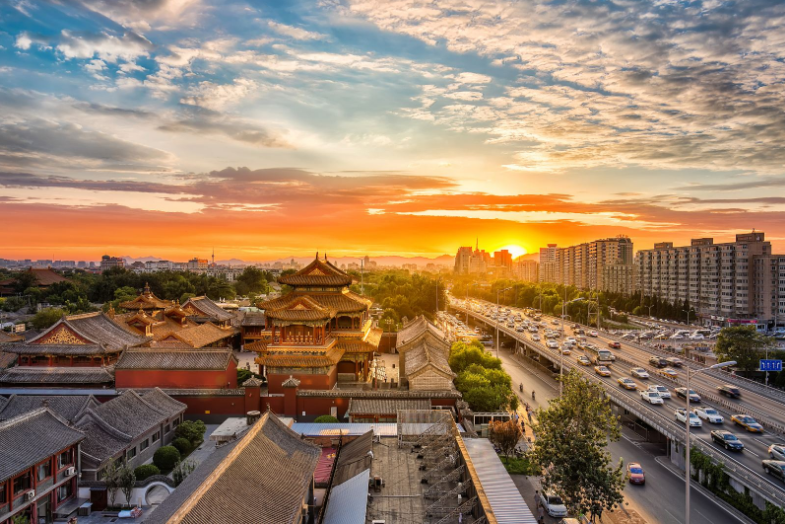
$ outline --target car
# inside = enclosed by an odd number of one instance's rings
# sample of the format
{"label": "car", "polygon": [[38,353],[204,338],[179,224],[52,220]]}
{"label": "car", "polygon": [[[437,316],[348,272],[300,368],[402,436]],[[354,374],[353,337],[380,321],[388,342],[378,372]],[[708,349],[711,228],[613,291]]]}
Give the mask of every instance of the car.
{"label": "car", "polygon": [[630,462],[627,466],[627,477],[630,483],[632,484],[645,485],[645,476],[642,468],[640,464],[636,462]]}
{"label": "car", "polygon": [[743,427],[746,431],[754,433],[763,433],[763,427],[752,417],[748,415],[744,414],[735,414],[731,416],[731,420],[735,425]]}
{"label": "car", "polygon": [[591,365],[591,361],[588,357],[584,355],[581,355],[577,357],[577,361],[580,365],[587,366]]}
{"label": "car", "polygon": [[637,367],[631,369],[631,375],[637,378],[642,379],[646,379],[650,378],[648,372],[643,368]]}
{"label": "car", "polygon": [[567,337],[565,340],[566,343],[573,344],[577,344],[577,340],[573,337]]}
{"label": "car", "polygon": [[541,499],[541,502],[545,511],[552,517],[567,517],[567,509],[564,503],[560,497],[554,494],[543,491]]}
{"label": "car", "polygon": [[683,365],[683,361],[679,358],[675,357],[671,357],[664,360],[671,366],[676,367],[682,367]]}
{"label": "car", "polygon": [[525,330],[524,326],[523,325],[520,325],[516,328],[516,332],[524,332]]}
{"label": "car", "polygon": [[668,362],[663,358],[656,356],[652,356],[649,360],[649,364],[655,367],[659,368],[663,368],[668,366]]}
{"label": "car", "polygon": [[718,386],[717,389],[720,394],[730,398],[741,398],[741,391],[737,387],[727,384],[723,384],[725,385]]}
{"label": "car", "polygon": [[596,366],[595,365],[594,370],[598,375],[605,377],[610,377],[611,373],[609,369],[605,366]]}
{"label": "car", "polygon": [[541,339],[540,335],[536,333],[535,333],[531,335],[531,339],[534,341],[535,341],[539,342]]}
{"label": "car", "polygon": [[609,347],[615,349],[619,349],[621,348],[621,344],[617,341],[611,341],[607,343]]}
{"label": "car", "polygon": [[637,388],[637,384],[631,379],[626,377],[622,377],[622,378],[617,379],[617,382],[623,387],[628,390],[636,390]]}
{"label": "car", "polygon": [[559,325],[559,321],[557,320],[552,320],[551,324],[554,325]]}
{"label": "car", "polygon": [[642,399],[648,402],[653,405],[663,405],[664,403],[663,399],[660,397],[659,393],[655,391],[646,390],[644,391],[640,391],[640,395]]}
{"label": "car", "polygon": [[725,430],[712,430],[711,435],[712,441],[722,446],[727,450],[740,451],[744,450],[744,445],[732,432]]}
{"label": "car", "polygon": [[659,373],[667,378],[675,380],[677,378],[678,374],[673,368],[668,367],[663,369],[659,370]]}
{"label": "car", "polygon": [[548,340],[546,344],[546,346],[550,349],[558,349],[558,344],[556,341],[552,340]]}
{"label": "car", "polygon": [[[693,390],[690,390],[689,393],[691,403],[700,403],[701,399],[699,395]],[[679,397],[686,399],[687,397],[687,387],[679,387],[674,390]]]}
{"label": "car", "polygon": [[561,351],[563,355],[569,355],[571,354],[571,350],[569,346],[563,346]]}
{"label": "car", "polygon": [[589,332],[589,336],[594,337],[598,337],[599,335],[597,331],[595,330],[593,330]]}
{"label": "car", "polygon": [[771,460],[763,460],[762,463],[764,472],[768,474],[776,477],[781,480],[785,481],[785,461]]}
{"label": "car", "polygon": [[776,460],[785,461],[785,444],[773,444],[769,446],[768,451],[769,455],[772,460]]}
{"label": "car", "polygon": [[[690,427],[702,427],[702,421],[693,413],[689,413],[689,421]],[[676,420],[683,423],[686,422],[687,418],[686,409],[676,409],[675,414]]]}
{"label": "car", "polygon": [[701,419],[714,424],[721,424],[724,422],[724,418],[716,409],[708,407],[701,407],[693,410],[693,412]]}
{"label": "car", "polygon": [[649,386],[648,391],[653,391],[658,393],[662,399],[671,399],[671,394],[669,390],[665,387],[660,385],[655,385],[653,386]]}

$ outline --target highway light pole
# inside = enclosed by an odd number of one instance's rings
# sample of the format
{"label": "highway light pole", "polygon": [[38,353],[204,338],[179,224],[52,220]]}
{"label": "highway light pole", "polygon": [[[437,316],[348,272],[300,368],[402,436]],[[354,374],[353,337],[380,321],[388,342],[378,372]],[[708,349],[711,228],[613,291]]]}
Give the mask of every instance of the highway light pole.
{"label": "highway light pole", "polygon": [[496,325],[496,358],[498,358],[500,341],[499,340],[499,320],[500,316],[499,297],[500,292],[505,292],[512,288],[508,287],[500,290],[497,289],[497,315],[495,323]]}
{"label": "highway light pole", "polygon": [[[563,353],[564,347],[562,346],[559,351],[560,358],[559,363],[559,394],[561,400],[563,391]],[[564,331],[565,314],[565,309],[567,304],[584,300],[584,297],[579,297],[567,302],[563,302],[562,311],[562,331],[563,335],[567,333]]]}
{"label": "highway light pole", "polygon": [[690,481],[691,480],[690,473],[690,403],[691,381],[691,376],[712,369],[722,368],[735,365],[736,361],[729,361],[692,371],[687,367],[686,403],[685,420],[686,418],[685,459],[686,507],[685,510],[685,524],[690,524],[690,491],[691,486]]}
{"label": "highway light pole", "polygon": [[681,310],[687,314],[687,320],[686,324],[689,326],[690,324],[689,319],[690,311],[688,310]]}

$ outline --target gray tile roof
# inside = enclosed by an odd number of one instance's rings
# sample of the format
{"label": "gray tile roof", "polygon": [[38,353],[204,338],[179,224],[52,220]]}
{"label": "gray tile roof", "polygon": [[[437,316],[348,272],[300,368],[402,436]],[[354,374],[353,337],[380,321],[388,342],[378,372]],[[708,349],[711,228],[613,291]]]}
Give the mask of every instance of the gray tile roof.
{"label": "gray tile roof", "polygon": [[16,344],[6,348],[20,355],[47,355],[58,356],[62,355],[71,356],[100,356],[121,351],[121,348],[112,349],[108,350],[103,346],[99,344]]}
{"label": "gray tile roof", "polygon": [[156,388],[142,394],[143,401],[144,400],[159,412],[169,418],[173,417],[185,411],[187,407],[187,405],[174,399],[158,388]]}
{"label": "gray tile roof", "polygon": [[168,418],[168,414],[159,412],[155,405],[159,401],[148,402],[141,396],[133,390],[127,390],[119,396],[113,399],[87,411],[76,425],[81,426],[81,420],[94,419],[99,418],[110,426],[127,435],[135,437],[162,423],[163,419]]}
{"label": "gray tile roof", "polygon": [[46,407],[61,418],[70,423],[74,423],[83,412],[92,407],[97,407],[100,403],[91,395],[65,395],[59,396],[30,394],[32,395],[12,395],[5,406],[0,406],[0,420],[6,420],[32,411],[42,407]]}
{"label": "gray tile roof", "polygon": [[185,308],[190,304],[203,313],[205,317],[212,318],[221,321],[229,320],[234,318],[234,314],[226,311],[206,296],[199,297],[192,297],[181,307]]}
{"label": "gray tile roof", "polygon": [[47,409],[41,408],[0,423],[0,481],[5,480],[62,450],[84,439],[84,433],[67,425],[63,420]]}
{"label": "gray tile roof", "polygon": [[114,382],[113,368],[93,367],[54,367],[50,368],[40,367],[11,367],[0,373],[0,383],[7,384],[105,384]]}
{"label": "gray tile roof", "polygon": [[264,313],[251,312],[247,312],[242,320],[241,325],[246,327],[253,326],[265,326],[265,317]]}
{"label": "gray tile roof", "polygon": [[132,347],[141,345],[147,342],[150,338],[131,333],[117,324],[108,316],[101,312],[96,312],[65,317],[61,319],[51,327],[39,335],[29,340],[30,343],[46,337],[52,331],[60,328],[63,324],[92,344],[100,344],[108,350],[117,350],[126,347]]}
{"label": "gray tile roof", "polygon": [[374,399],[363,399],[351,398],[349,404],[347,411],[349,415],[395,415],[399,409],[412,410],[431,410],[431,404],[429,400],[423,399],[384,399],[380,398]]}
{"label": "gray tile roof", "polygon": [[[424,334],[429,333],[436,339],[443,341],[445,337],[444,333],[433,324],[423,317],[419,316],[406,324],[397,334],[396,346],[400,347],[411,342]],[[448,343],[444,342],[445,346]]]}
{"label": "gray tile roof", "polygon": [[309,490],[320,453],[320,448],[303,440],[268,411],[242,438],[219,448],[198,467],[144,522],[148,524],[178,523],[189,524],[299,524],[301,517],[301,505]]}
{"label": "gray tile roof", "polygon": [[450,367],[448,361],[448,357],[442,348],[432,346],[426,339],[421,339],[412,347],[404,353],[405,367],[407,377],[415,374],[427,366],[432,366],[446,375],[451,377],[455,376]]}
{"label": "gray tile roof", "polygon": [[177,349],[155,348],[138,348],[125,350],[116,365],[116,369],[121,370],[137,369],[172,370],[226,370],[231,360],[236,358],[230,348]]}

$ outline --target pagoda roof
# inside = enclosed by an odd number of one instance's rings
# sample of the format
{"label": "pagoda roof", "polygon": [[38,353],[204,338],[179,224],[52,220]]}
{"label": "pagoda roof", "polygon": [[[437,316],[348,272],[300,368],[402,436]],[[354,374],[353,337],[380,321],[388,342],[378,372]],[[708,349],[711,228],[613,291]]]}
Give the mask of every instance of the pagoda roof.
{"label": "pagoda roof", "polygon": [[18,344],[7,348],[18,355],[69,356],[102,356],[114,353],[119,353],[122,349],[116,348],[108,349],[100,344]]}
{"label": "pagoda roof", "polygon": [[194,348],[201,348],[232,336],[236,334],[236,330],[221,328],[210,322],[206,322],[203,324],[172,332],[171,336]]}
{"label": "pagoda roof", "polygon": [[[77,315],[65,316],[42,334],[30,340],[27,344],[45,344],[49,343],[58,344],[68,343],[95,344],[104,346],[108,351],[142,345],[148,341],[147,337],[134,334],[122,327],[106,314],[99,312]],[[61,330],[66,330],[72,333],[63,332],[57,333]]]}
{"label": "pagoda roof", "polygon": [[266,310],[266,314],[267,318],[286,321],[297,322],[303,322],[319,320],[327,320],[334,317],[337,314],[335,309],[321,304],[312,296],[301,294],[292,294],[282,297],[288,299],[281,302],[278,308]]}
{"label": "pagoda roof", "polygon": [[236,360],[230,348],[219,348],[196,351],[185,349],[138,348],[126,350],[116,365],[116,370],[226,370],[232,360]]}
{"label": "pagoda roof", "polygon": [[306,297],[310,300],[321,306],[334,310],[337,315],[344,313],[362,312],[367,310],[372,304],[371,300],[345,289],[340,293],[330,293],[326,294],[314,293],[307,293],[296,291],[275,299],[259,304],[260,308],[265,310],[265,314],[269,317],[273,317],[273,311],[287,308],[301,297]]}
{"label": "pagoda roof", "polygon": [[129,310],[137,310],[164,309],[172,307],[172,302],[160,299],[154,295],[150,289],[148,284],[146,284],[143,292],[132,300],[119,303],[119,307]]}
{"label": "pagoda roof", "polygon": [[201,316],[218,321],[227,321],[233,319],[234,315],[220,307],[220,306],[206,296],[202,296],[198,297],[191,297],[182,307],[187,313],[190,308],[200,312]]}
{"label": "pagoda roof", "polygon": [[343,351],[336,346],[322,354],[313,354],[303,355],[292,352],[280,353],[269,353],[261,356],[256,359],[256,363],[271,367],[288,367],[299,368],[322,367],[329,367],[336,364],[342,357]]}
{"label": "pagoda roof", "polygon": [[278,278],[278,283],[289,285],[294,287],[303,286],[327,286],[331,287],[338,286],[349,286],[352,282],[352,277],[326,260],[319,260],[317,252],[317,257],[309,264],[295,273],[290,275],[285,275]]}

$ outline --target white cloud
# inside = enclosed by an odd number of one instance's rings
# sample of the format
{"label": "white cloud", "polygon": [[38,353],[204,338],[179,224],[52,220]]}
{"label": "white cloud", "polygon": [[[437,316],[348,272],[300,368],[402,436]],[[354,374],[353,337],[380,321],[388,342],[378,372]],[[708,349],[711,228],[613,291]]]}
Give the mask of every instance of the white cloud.
{"label": "white cloud", "polygon": [[192,105],[218,111],[238,102],[259,89],[259,85],[255,81],[243,78],[238,78],[231,84],[217,84],[207,81],[202,82],[195,88],[190,91],[188,96],[181,98],[180,103],[188,105]]}
{"label": "white cloud", "polygon": [[277,33],[290,37],[294,39],[303,41],[308,40],[318,40],[326,38],[326,35],[318,33],[272,21],[268,21],[268,24],[271,29]]}
{"label": "white cloud", "polygon": [[98,34],[78,35],[63,29],[57,48],[67,59],[89,59],[97,56],[104,61],[113,63],[120,59],[127,61],[131,61],[141,56],[146,56],[153,48],[153,44],[141,35],[130,31],[119,37],[105,33]]}
{"label": "white cloud", "polygon": [[15,47],[22,50],[28,50],[33,42],[31,38],[26,33],[22,33],[18,35],[15,43]]}

